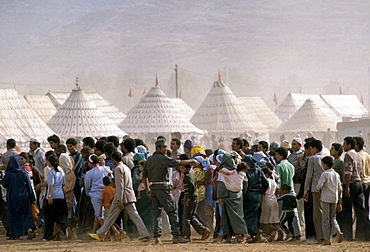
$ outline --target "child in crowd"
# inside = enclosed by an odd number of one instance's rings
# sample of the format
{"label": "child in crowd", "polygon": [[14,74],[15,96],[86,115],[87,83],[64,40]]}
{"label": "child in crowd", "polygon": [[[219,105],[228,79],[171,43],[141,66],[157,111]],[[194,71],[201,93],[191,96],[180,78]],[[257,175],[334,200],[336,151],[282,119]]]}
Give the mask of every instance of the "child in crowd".
{"label": "child in crowd", "polygon": [[279,226],[279,208],[277,200],[276,195],[280,193],[280,190],[276,183],[272,174],[272,172],[269,168],[265,167],[266,168],[262,168],[264,175],[268,178],[269,186],[263,197],[261,206],[262,210],[260,219],[260,223],[266,225],[267,241],[270,242],[273,240],[273,236],[271,236],[271,230],[270,225],[273,225],[278,232],[278,240],[282,240],[283,236],[282,230]]}
{"label": "child in crowd", "polygon": [[182,225],[183,225],[182,233],[185,238],[191,241],[190,223],[198,233],[202,235],[202,240],[207,240],[210,234],[210,230],[199,222],[195,214],[198,204],[198,194],[196,184],[196,180],[193,174],[189,172],[191,168],[191,164],[186,166],[179,166],[180,171],[185,175],[183,180],[185,191],[185,196],[183,200],[184,202],[184,209]]}
{"label": "child in crowd", "polygon": [[238,192],[242,190],[243,188],[243,182],[246,176],[246,171],[247,173],[248,168],[247,164],[245,162],[241,162],[241,163],[237,165],[237,169],[235,170],[230,170],[226,168],[223,168],[219,170],[219,172],[227,176],[219,176],[221,181],[225,184],[227,190],[234,192]]}
{"label": "child in crowd", "polygon": [[[100,211],[99,216],[102,218],[98,221],[100,221],[100,225],[103,225],[104,223],[104,218],[107,214],[111,206],[111,202],[116,192],[116,189],[112,187],[112,181],[110,177],[109,176],[105,176],[103,179],[103,183],[105,187],[102,189],[101,194],[102,194],[101,198]],[[107,232],[107,239],[110,240],[111,240],[111,236],[110,232]]]}
{"label": "child in crowd", "polygon": [[[282,215],[280,221],[280,227],[283,229],[287,236],[286,235],[286,239],[287,241],[290,237],[293,240],[297,239],[294,236],[293,220],[294,216],[294,209],[297,208],[297,202],[296,197],[292,194],[291,193],[291,186],[286,183],[282,185],[281,190],[283,194],[277,199],[278,201],[282,200],[283,201],[282,208]],[[285,225],[285,222],[288,222],[288,229]]]}
{"label": "child in crowd", "polygon": [[332,168],[334,160],[331,156],[326,156],[321,160],[322,166],[325,170],[321,175],[320,179],[317,186],[317,190],[319,191],[320,195],[322,210],[322,225],[324,237],[323,245],[331,245],[332,239],[332,234],[337,234],[337,239],[338,243],[343,242],[343,235],[338,224],[336,220],[336,211],[340,212],[342,210],[341,201],[342,189],[339,174],[335,171]]}
{"label": "child in crowd", "polygon": [[136,179],[141,182],[140,183],[137,190],[138,191],[137,195],[137,199],[141,199],[141,192],[144,191],[145,191],[145,187],[143,181],[142,182],[144,169],[146,162],[146,160],[142,160],[140,161],[139,162],[139,172],[137,171],[134,172]]}

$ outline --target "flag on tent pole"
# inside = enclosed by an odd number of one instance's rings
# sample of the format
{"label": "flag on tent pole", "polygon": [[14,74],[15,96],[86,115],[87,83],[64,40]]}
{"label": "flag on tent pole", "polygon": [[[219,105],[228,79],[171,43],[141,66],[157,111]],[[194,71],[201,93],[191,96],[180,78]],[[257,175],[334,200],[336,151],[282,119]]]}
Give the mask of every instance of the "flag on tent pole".
{"label": "flag on tent pole", "polygon": [[220,75],[220,70],[218,70],[218,81],[222,81],[221,74]]}
{"label": "flag on tent pole", "polygon": [[181,87],[178,95],[179,98],[182,98],[182,89]]}
{"label": "flag on tent pole", "polygon": [[130,87],[129,94],[128,95],[129,97],[133,97],[134,95],[134,91],[132,87]]}
{"label": "flag on tent pole", "polygon": [[273,101],[274,101],[276,107],[278,105],[278,101],[277,96],[275,91],[274,93],[274,97]]}
{"label": "flag on tent pole", "polygon": [[362,94],[361,97],[360,101],[363,106],[364,104],[364,99]]}
{"label": "flag on tent pole", "polygon": [[143,97],[146,93],[146,88],[145,88],[142,94]]}
{"label": "flag on tent pole", "polygon": [[339,94],[342,95],[342,90],[340,85],[340,87]]}
{"label": "flag on tent pole", "polygon": [[159,83],[158,82],[158,78],[156,74],[156,85],[155,86],[157,87]]}

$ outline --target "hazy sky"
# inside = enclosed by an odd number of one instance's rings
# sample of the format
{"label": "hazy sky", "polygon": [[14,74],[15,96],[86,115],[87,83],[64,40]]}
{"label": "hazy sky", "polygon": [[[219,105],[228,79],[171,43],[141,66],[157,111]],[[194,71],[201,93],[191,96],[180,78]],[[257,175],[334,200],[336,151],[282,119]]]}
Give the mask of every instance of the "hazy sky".
{"label": "hazy sky", "polygon": [[119,104],[123,95],[126,99],[130,85],[136,89],[135,102],[139,99],[143,90],[154,85],[155,74],[159,75],[161,86],[169,96],[173,96],[173,68],[176,63],[183,69],[182,87],[184,99],[195,107],[200,104],[216,77],[219,69],[225,74],[227,68],[229,73],[228,78],[231,89],[240,96],[258,95],[271,105],[274,91],[281,102],[289,91],[311,93],[338,93],[340,86],[345,93],[362,95],[367,102],[368,78],[368,69],[370,65],[370,1],[364,0],[355,1],[341,0],[324,1],[320,0],[268,1],[191,0],[187,1],[151,0],[123,1],[112,0],[100,1],[71,0],[57,1],[37,0],[9,1],[0,0],[0,86],[13,87],[15,83],[22,93],[43,94],[49,90],[68,91],[73,88],[75,76],[80,76],[88,88],[100,91],[114,103]]}

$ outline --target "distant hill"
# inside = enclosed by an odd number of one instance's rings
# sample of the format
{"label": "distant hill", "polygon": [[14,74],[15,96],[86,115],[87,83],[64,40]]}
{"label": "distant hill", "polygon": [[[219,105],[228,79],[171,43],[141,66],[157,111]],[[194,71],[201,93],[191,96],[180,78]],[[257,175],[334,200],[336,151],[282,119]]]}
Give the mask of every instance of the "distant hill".
{"label": "distant hill", "polygon": [[274,86],[282,99],[289,91],[296,92],[300,89],[304,92],[322,92],[322,86],[334,80],[357,90],[367,84],[367,69],[370,64],[369,25],[370,8],[367,0],[352,2],[343,0],[334,2],[308,1],[269,1],[189,0],[185,1],[153,0],[120,1],[116,0],[96,1],[71,0],[59,1],[1,1],[0,10],[3,15],[0,20],[6,26],[1,26],[0,69],[0,82],[15,83],[33,83],[39,86],[20,86],[21,91],[28,93],[46,92],[51,89],[58,91],[69,91],[74,85],[75,76],[79,76],[82,87],[88,91],[98,90],[125,111],[133,105],[127,96],[130,85],[135,91],[135,102],[139,99],[143,90],[155,84],[155,74],[159,75],[160,85],[168,95],[174,97],[174,65],[178,64],[181,69],[179,75],[183,98],[195,108],[200,104],[216,77],[218,68],[222,70],[223,78],[228,80],[232,90],[241,95],[260,95],[271,105]]}

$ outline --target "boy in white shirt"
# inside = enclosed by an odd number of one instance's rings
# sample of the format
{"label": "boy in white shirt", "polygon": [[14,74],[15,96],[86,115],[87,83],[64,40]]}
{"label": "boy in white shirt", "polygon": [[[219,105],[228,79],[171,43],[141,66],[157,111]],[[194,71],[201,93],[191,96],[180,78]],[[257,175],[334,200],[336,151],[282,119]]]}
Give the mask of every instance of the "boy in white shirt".
{"label": "boy in white shirt", "polygon": [[337,234],[337,239],[339,243],[343,241],[343,235],[338,224],[336,220],[336,211],[340,212],[342,209],[341,201],[342,189],[339,174],[331,168],[333,165],[334,160],[331,156],[327,156],[322,159],[322,166],[325,171],[321,175],[320,179],[317,186],[317,190],[321,195],[320,199],[322,208],[322,224],[324,239],[323,245],[331,245],[332,235]]}

